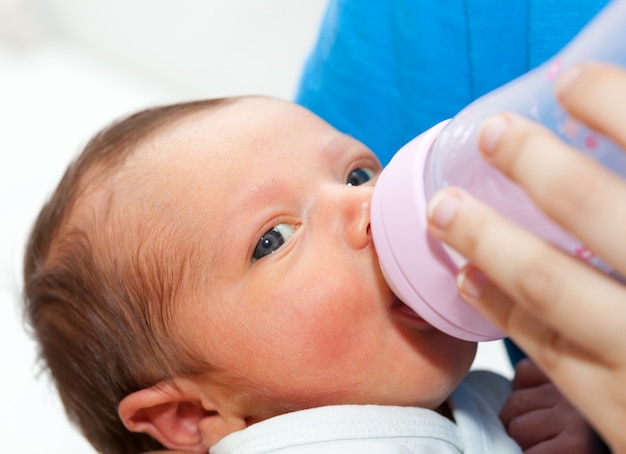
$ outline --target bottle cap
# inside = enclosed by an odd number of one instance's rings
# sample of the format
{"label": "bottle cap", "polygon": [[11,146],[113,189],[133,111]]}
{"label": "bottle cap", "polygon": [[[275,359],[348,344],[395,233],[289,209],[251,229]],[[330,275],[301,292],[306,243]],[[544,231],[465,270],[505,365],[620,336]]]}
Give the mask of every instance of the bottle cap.
{"label": "bottle cap", "polygon": [[505,334],[464,301],[457,292],[455,282],[458,267],[446,252],[441,242],[428,234],[426,217],[427,203],[424,187],[424,166],[430,147],[447,122],[442,122],[411,141],[398,151],[380,175],[375,187],[371,207],[371,229],[374,243],[385,279],[398,298],[436,328],[457,338],[473,341],[486,341],[504,338]]}

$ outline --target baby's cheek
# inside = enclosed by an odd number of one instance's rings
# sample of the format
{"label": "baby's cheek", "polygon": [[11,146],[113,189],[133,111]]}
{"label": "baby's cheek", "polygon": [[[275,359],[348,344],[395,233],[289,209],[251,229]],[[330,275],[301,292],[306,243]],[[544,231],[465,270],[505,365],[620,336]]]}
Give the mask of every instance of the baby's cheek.
{"label": "baby's cheek", "polygon": [[311,304],[301,304],[291,319],[290,339],[285,347],[298,357],[303,366],[318,369],[325,369],[326,373],[332,373],[332,369],[342,373],[353,364],[367,361],[367,355],[362,351],[369,349],[364,341],[375,329],[361,310],[355,310],[347,305],[331,304],[326,300],[318,300]]}
{"label": "baby's cheek", "polygon": [[308,313],[300,313],[293,321],[293,327],[291,339],[291,347],[297,350],[301,359],[308,361],[315,365],[327,366],[338,361],[344,361],[353,355],[355,350],[358,346],[359,329],[358,324],[346,322],[344,313],[334,317],[332,313],[320,314],[316,311]]}

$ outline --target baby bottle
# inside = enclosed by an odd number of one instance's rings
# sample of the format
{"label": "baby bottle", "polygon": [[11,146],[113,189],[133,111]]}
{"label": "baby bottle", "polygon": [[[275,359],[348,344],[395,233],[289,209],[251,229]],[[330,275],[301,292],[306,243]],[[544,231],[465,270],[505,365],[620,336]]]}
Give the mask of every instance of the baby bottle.
{"label": "baby bottle", "polygon": [[626,66],[626,0],[614,0],[559,53],[543,65],[512,82],[482,97],[461,111],[458,115],[431,128],[401,148],[381,174],[374,190],[371,211],[371,230],[382,270],[389,285],[400,299],[420,316],[440,330],[461,339],[481,341],[503,338],[504,334],[459,297],[455,285],[455,276],[464,259],[427,234],[426,204],[438,190],[450,186],[461,187],[514,221],[566,251],[608,273],[614,272],[596,257],[594,253],[543,215],[519,187],[484,161],[477,150],[477,130],[488,117],[503,110],[517,112],[548,127],[563,140],[593,157],[616,173],[626,177],[626,154],[609,140],[569,116],[559,105],[554,94],[554,83],[559,74],[577,62],[589,60],[600,61]]}

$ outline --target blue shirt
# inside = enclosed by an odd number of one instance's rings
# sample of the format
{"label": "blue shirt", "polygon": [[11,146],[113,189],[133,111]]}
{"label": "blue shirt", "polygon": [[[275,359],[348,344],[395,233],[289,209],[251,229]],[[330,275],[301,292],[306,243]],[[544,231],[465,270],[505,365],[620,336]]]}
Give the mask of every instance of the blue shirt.
{"label": "blue shirt", "polygon": [[476,98],[537,66],[559,51],[609,0],[329,0],[317,42],[306,63],[295,101],[312,110],[340,130],[352,135],[370,147],[385,165],[402,145],[439,121],[451,117]]}

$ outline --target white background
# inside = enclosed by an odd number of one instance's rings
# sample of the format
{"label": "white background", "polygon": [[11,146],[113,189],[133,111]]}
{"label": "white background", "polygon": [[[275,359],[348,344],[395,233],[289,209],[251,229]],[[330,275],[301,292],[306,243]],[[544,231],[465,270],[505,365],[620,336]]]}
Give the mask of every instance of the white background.
{"label": "white background", "polygon": [[[19,310],[21,256],[26,235],[36,213],[69,161],[91,135],[114,118],[153,104],[196,98],[255,93],[291,99],[303,63],[315,37],[325,0],[174,0],[0,0],[0,372],[0,453],[88,453],[93,451],[66,421],[55,393],[45,375],[38,377],[33,345],[24,331]],[[510,376],[510,370],[500,342],[480,345],[476,367],[487,367]]]}

